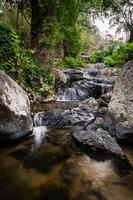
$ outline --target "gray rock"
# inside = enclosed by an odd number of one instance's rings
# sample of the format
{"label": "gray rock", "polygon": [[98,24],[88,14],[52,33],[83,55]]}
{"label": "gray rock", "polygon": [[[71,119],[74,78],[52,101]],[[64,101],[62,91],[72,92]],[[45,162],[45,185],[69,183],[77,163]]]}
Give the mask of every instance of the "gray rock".
{"label": "gray rock", "polygon": [[111,76],[115,77],[119,76],[119,75],[121,71],[122,70],[118,69],[110,67],[111,68],[108,67],[106,68],[102,68],[101,70],[101,74],[102,76],[106,76],[110,77]]}
{"label": "gray rock", "polygon": [[45,112],[43,112],[35,114],[34,118],[34,122],[35,126],[46,126],[50,127],[59,128],[66,126],[86,126],[92,122],[95,118],[95,117],[90,111],[88,107],[83,107],[81,108],[78,107],[67,110],[59,109],[55,109],[51,111]]}
{"label": "gray rock", "polygon": [[89,111],[93,113],[97,113],[99,108],[99,104],[98,104],[97,100],[92,97],[90,98],[85,100],[80,103],[79,105],[80,109],[81,107],[85,107],[86,105],[87,109],[89,109]]}
{"label": "gray rock", "polygon": [[87,131],[76,131],[72,132],[72,137],[84,148],[89,150],[90,149],[96,150],[99,149],[104,150],[115,155],[119,157],[124,158],[124,154],[120,147],[117,143],[115,139],[110,136],[109,133],[101,128],[99,128],[95,131],[91,130]]}
{"label": "gray rock", "polygon": [[128,138],[128,136],[132,134],[132,139],[133,137],[133,60],[132,60],[125,65],[119,78],[118,79],[114,88],[112,97],[110,102],[108,106],[108,112],[105,118],[107,126],[111,126],[113,127],[114,135],[116,135],[117,138]]}
{"label": "gray rock", "polygon": [[95,121],[94,121],[85,128],[86,130],[90,131],[91,130],[95,131],[99,128],[104,128],[104,119],[101,117],[96,117]]}
{"label": "gray rock", "polygon": [[64,70],[64,73],[67,78],[67,84],[61,85],[57,88],[58,94],[58,100],[66,101],[75,100],[85,100],[85,99],[90,97],[99,98],[100,96],[113,90],[114,84],[117,78],[118,72],[118,70],[111,68],[102,68],[104,67],[98,64],[99,65],[92,65],[87,68],[82,69],[78,70],[74,69],[70,69]]}
{"label": "gray rock", "polygon": [[84,73],[82,70],[68,69],[66,70],[64,70],[64,74],[66,75],[67,79],[68,82],[72,82],[77,81],[83,79]]}
{"label": "gray rock", "polygon": [[84,79],[73,83],[72,84],[69,88],[64,88],[58,95],[58,100],[70,101],[71,100],[85,100],[87,98],[91,97],[98,98],[103,94],[104,94],[113,90],[113,85],[112,83],[110,84],[101,81],[101,83],[98,83],[96,79],[91,81],[91,80]]}
{"label": "gray rock", "polygon": [[19,139],[19,138],[24,136],[30,132],[31,130],[32,132],[33,125],[32,120],[30,114],[30,103],[27,95],[18,85],[18,84],[13,81],[9,76],[0,71],[0,141],[10,140]]}
{"label": "gray rock", "polygon": [[108,106],[109,103],[111,99],[113,92],[111,92],[113,91],[109,92],[100,96],[100,102],[102,106]]}
{"label": "gray rock", "polygon": [[107,107],[101,107],[98,111],[98,115],[99,117],[103,117],[106,113],[107,111]]}

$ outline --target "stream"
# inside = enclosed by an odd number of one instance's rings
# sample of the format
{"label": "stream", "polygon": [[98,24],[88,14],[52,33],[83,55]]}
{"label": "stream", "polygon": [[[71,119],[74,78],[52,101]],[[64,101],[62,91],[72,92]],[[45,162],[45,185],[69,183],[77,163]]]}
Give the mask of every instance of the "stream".
{"label": "stream", "polygon": [[[108,155],[103,155],[103,153],[94,153],[90,152],[90,154],[83,153],[70,139],[69,129],[48,129],[45,127],[36,127],[33,132],[37,134],[32,135],[26,140],[18,144],[10,145],[6,147],[1,147],[0,166],[0,196],[2,200],[7,200],[11,199],[16,200],[41,200],[45,199],[50,200],[113,200],[133,200],[133,172],[130,165],[123,162],[123,163]],[[122,148],[132,166],[133,166],[133,148],[128,146],[123,146]],[[54,107],[68,107],[67,103],[58,103],[54,104],[50,104],[42,106],[42,110],[48,110]],[[41,109],[41,105],[40,105],[34,110]],[[48,138],[45,138],[46,134],[48,134]]]}
{"label": "stream", "polygon": [[[72,140],[70,127],[56,128],[49,128],[45,126],[37,126],[39,127],[34,127],[33,134],[24,140],[18,143],[10,144],[7,146],[1,146],[0,149],[1,153],[0,160],[0,199],[5,200],[79,200],[133,200],[133,147],[126,145],[120,145],[127,158],[127,161],[119,159],[102,151],[92,151],[92,150],[85,152]],[[79,93],[75,95],[71,95],[71,92],[61,91],[58,101],[52,103],[40,104],[37,105],[32,108],[32,112],[35,113],[43,111],[51,111],[54,109],[64,109],[62,110],[76,108],[81,100],[87,98],[84,87],[83,90]],[[76,91],[79,85],[75,81],[71,88],[72,88]],[[101,89],[99,90],[100,96],[103,89],[101,87],[101,83],[98,83]],[[63,102],[65,94],[67,93],[67,101]],[[91,79],[91,86],[94,85]],[[97,86],[96,85],[93,92],[94,92]],[[68,99],[68,93],[70,94]]]}

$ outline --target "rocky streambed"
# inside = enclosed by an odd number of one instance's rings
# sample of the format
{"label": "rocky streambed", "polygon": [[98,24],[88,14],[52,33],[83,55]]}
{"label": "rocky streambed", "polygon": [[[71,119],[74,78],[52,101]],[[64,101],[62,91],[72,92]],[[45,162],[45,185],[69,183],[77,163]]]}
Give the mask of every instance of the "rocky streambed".
{"label": "rocky streambed", "polygon": [[[123,131],[121,135],[116,130],[125,130],[125,127],[119,126],[122,129],[118,129],[118,120],[108,112],[108,108],[111,104],[112,98],[114,99],[112,91],[115,83],[117,84],[119,75],[119,71],[115,69],[105,69],[98,65],[81,70],[68,70],[64,71],[66,78],[66,83],[57,83],[57,101],[35,105],[32,110],[34,114],[33,123],[34,124],[33,133],[29,135],[21,142],[6,146],[1,147],[1,154],[0,159],[1,163],[0,170],[0,197],[4,200],[12,199],[33,200],[41,200],[45,199],[52,200],[112,200],[112,195],[114,200],[133,200],[133,195],[132,189],[133,187],[133,150],[132,145],[129,145],[127,138],[132,138],[131,133],[127,133]],[[124,141],[124,144],[119,142]]]}
{"label": "rocky streambed", "polygon": [[118,157],[123,158],[125,157],[123,152],[121,148],[118,144],[114,137],[111,136],[105,123],[106,119],[107,107],[112,95],[112,91],[116,80],[119,74],[119,70],[114,69],[104,68],[100,65],[97,64],[81,70],[76,70],[72,69],[64,70],[64,76],[66,76],[66,83],[58,85],[57,98],[58,103],[63,101],[67,104],[74,101],[77,101],[77,104],[70,108],[69,107],[65,109],[61,108],[53,109],[49,111],[45,112],[36,113],[34,117],[34,126],[46,126],[50,128],[60,128],[69,127],[71,134],[73,140],[83,148],[90,150],[90,149],[95,151],[100,150],[113,154]]}

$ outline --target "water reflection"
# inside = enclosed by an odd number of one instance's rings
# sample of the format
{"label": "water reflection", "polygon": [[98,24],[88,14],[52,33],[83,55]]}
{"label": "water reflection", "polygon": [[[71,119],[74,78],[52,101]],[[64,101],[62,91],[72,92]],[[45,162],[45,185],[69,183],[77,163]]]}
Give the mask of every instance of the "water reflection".
{"label": "water reflection", "polygon": [[[69,129],[55,130],[49,130],[45,127],[36,127],[34,130],[33,135],[27,140],[15,145],[13,145],[7,148],[1,148],[0,164],[0,199],[5,200],[52,200],[128,200],[133,200],[133,171],[129,169],[127,164],[118,161],[109,156],[108,157],[98,153],[94,156],[84,153],[72,142]],[[133,148],[128,147],[122,147],[132,166],[133,164]],[[50,141],[46,139],[47,133],[51,137]]]}
{"label": "water reflection", "polygon": [[49,111],[55,109],[65,109],[63,110],[68,109],[70,109],[78,106],[80,102],[76,100],[77,101],[59,101],[48,103],[36,104],[33,106],[32,107],[32,112],[35,113],[43,111]]}

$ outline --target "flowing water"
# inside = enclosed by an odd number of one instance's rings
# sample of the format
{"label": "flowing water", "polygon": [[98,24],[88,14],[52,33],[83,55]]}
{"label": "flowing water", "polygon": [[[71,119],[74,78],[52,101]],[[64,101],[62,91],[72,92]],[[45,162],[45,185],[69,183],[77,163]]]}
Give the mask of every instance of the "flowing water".
{"label": "flowing water", "polygon": [[[32,135],[26,140],[19,143],[0,148],[0,199],[3,200],[73,200],[133,200],[133,173],[132,169],[133,163],[133,148],[128,146],[122,146],[123,150],[128,158],[129,162],[121,161],[100,152],[91,152],[87,154],[80,150],[72,140],[69,129],[62,129],[58,130],[48,129],[45,127],[36,127]],[[44,110],[50,110],[54,108],[66,108],[76,106],[77,102],[69,103],[60,103],[58,102],[54,104],[42,105],[33,108],[33,112]]]}

